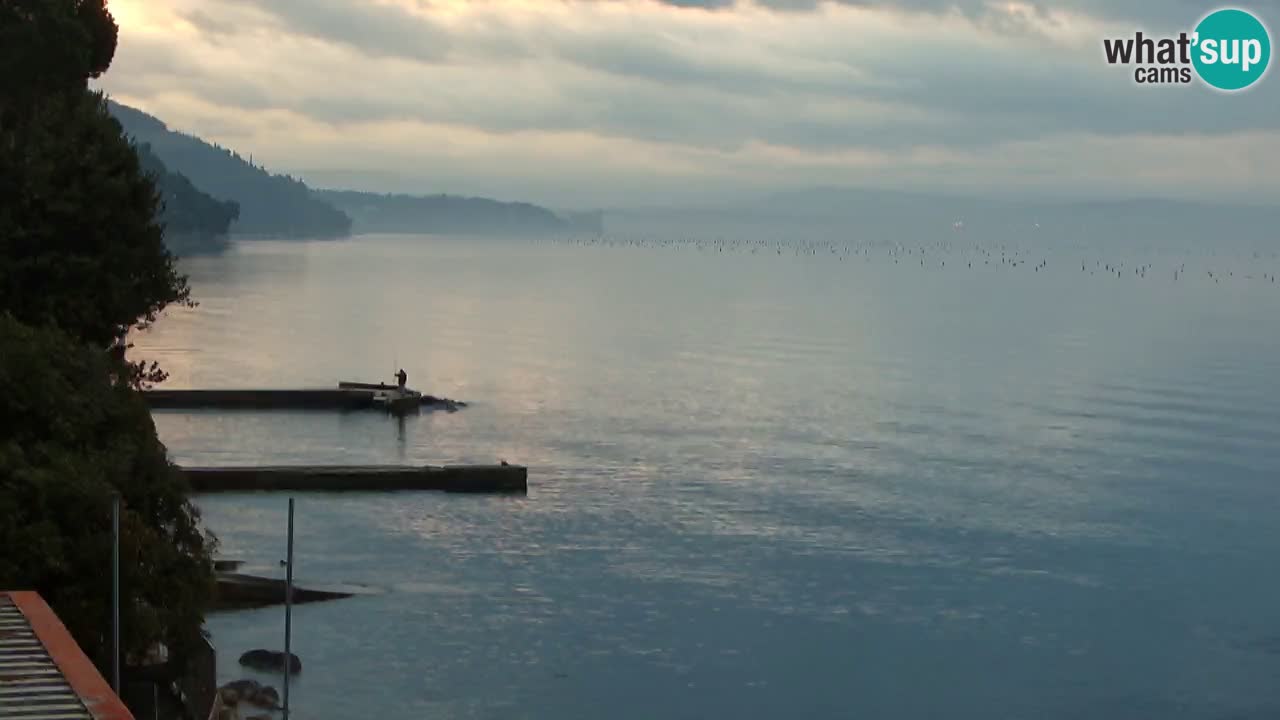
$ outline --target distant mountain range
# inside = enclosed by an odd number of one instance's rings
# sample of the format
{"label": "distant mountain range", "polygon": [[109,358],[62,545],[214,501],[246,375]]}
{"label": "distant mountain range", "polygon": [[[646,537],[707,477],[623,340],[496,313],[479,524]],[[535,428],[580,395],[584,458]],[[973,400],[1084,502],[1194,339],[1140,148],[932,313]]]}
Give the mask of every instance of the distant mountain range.
{"label": "distant mountain range", "polygon": [[838,238],[894,242],[961,233],[976,240],[1001,242],[1027,238],[1032,232],[1042,239],[1069,242],[1077,240],[1207,243],[1226,237],[1254,242],[1280,241],[1280,207],[1208,203],[1152,198],[1076,201],[1045,201],[848,188],[812,188],[763,195],[747,201],[705,207],[621,209],[608,210],[610,230],[619,232],[690,233],[779,238],[820,234]]}
{"label": "distant mountain range", "polygon": [[[1068,241],[1080,239],[1205,242],[1224,237],[1270,242],[1280,236],[1280,208],[1150,199],[1053,202],[865,189],[819,187],[771,194],[710,207],[617,208],[608,211],[610,231],[781,237],[819,234],[872,241],[915,240],[958,231],[985,241],[1017,240],[1033,233],[1045,239]],[[109,109],[136,143],[143,166],[155,176],[165,203],[166,240],[184,253],[218,248],[228,234],[304,238],[343,236],[353,232],[433,233],[463,235],[601,234],[604,230],[604,212],[559,213],[534,204],[439,194],[420,196],[339,190],[313,190],[300,180],[256,166],[233,151],[189,135],[169,130],[163,122],[141,111],[111,101]]]}
{"label": "distant mountain range", "polygon": [[351,219],[330,204],[314,196],[305,183],[289,176],[270,173],[264,168],[253,165],[232,150],[208,143],[198,137],[172,131],[160,120],[133,108],[110,101],[109,108],[126,132],[140,145],[149,145],[152,152],[170,169],[182,174],[201,190],[216,198],[233,201],[239,205],[239,215],[230,227],[231,232],[248,235],[283,237],[328,237],[347,235],[351,229]]}
{"label": "distant mountain range", "polygon": [[160,219],[165,227],[165,240],[170,249],[182,256],[217,251],[226,246],[230,225],[240,215],[237,202],[219,200],[199,190],[184,175],[170,171],[152,151],[148,143],[135,146],[142,170],[153,177],[162,200]]}
{"label": "distant mountain range", "polygon": [[269,172],[231,150],[190,135],[170,130],[161,120],[139,110],[109,100],[110,111],[136,143],[145,167],[155,175],[168,208],[165,215],[168,242],[188,241],[186,247],[208,247],[213,238],[228,232],[244,236],[307,238],[343,236],[355,232],[445,233],[471,235],[516,235],[603,231],[601,213],[557,213],[536,205],[448,195],[419,196],[378,194],[340,190],[314,191],[298,178]]}
{"label": "distant mountain range", "polygon": [[571,232],[601,233],[603,229],[603,213],[557,213],[533,204],[517,202],[503,202],[489,199],[443,195],[415,196],[400,194],[384,194],[339,190],[321,190],[316,194],[352,217],[356,229],[362,232],[409,232],[502,235],[525,234],[547,234]]}

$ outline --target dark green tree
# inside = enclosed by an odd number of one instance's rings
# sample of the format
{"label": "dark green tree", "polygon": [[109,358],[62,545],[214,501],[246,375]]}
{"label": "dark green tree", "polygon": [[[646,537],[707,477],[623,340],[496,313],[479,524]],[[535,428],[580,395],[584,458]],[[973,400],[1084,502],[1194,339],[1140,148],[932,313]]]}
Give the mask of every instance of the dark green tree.
{"label": "dark green tree", "polygon": [[128,331],[153,321],[168,304],[188,302],[189,290],[162,241],[157,192],[101,95],[87,90],[87,80],[107,70],[116,45],[116,28],[103,0],[0,0],[0,587],[33,588],[45,596],[90,655],[105,663],[110,626],[109,497],[120,492],[125,504],[122,529],[123,629],[126,649],[135,655],[161,640],[179,653],[198,637],[212,579],[212,539],[201,532],[183,481],[168,461],[137,386],[162,377],[156,368],[126,363],[123,352]]}
{"label": "dark green tree", "polygon": [[26,0],[0,5],[0,45],[5,55],[18,51],[15,65],[36,67],[26,79],[6,80],[0,99],[0,199],[0,305],[25,324],[53,325],[104,348],[122,344],[130,328],[150,324],[168,304],[188,302],[189,290],[163,243],[163,230],[156,218],[160,203],[153,182],[140,170],[138,156],[108,111],[102,95],[85,90],[86,79],[105,70],[115,46],[115,26],[102,1]]}
{"label": "dark green tree", "polygon": [[163,641],[179,656],[199,635],[204,604],[211,591],[213,542],[199,527],[197,510],[186,500],[186,483],[169,463],[142,396],[119,378],[122,370],[109,355],[55,328],[32,328],[5,314],[0,319],[0,427],[9,429],[0,436],[0,556],[0,587],[37,590],[49,602],[87,653],[103,662],[110,656],[110,512],[112,492],[120,492],[123,501],[121,567],[123,650],[131,656],[141,656],[155,641]]}
{"label": "dark green tree", "polygon": [[38,325],[53,324],[104,349],[122,342],[130,328],[152,322],[166,305],[188,301],[189,290],[163,243],[163,229],[157,221],[158,197],[153,183],[140,169],[138,157],[96,92],[60,93],[37,101],[32,109],[39,119],[18,129],[15,142],[0,148],[0,197],[5,198],[0,222],[0,305],[21,321]]}
{"label": "dark green tree", "polygon": [[[100,76],[109,67],[117,45],[118,30],[104,0],[4,0],[0,5],[0,94],[0,110],[21,110],[20,104],[32,102],[35,96],[47,95],[51,90],[83,88],[87,78]],[[10,100],[18,101],[6,108]]]}

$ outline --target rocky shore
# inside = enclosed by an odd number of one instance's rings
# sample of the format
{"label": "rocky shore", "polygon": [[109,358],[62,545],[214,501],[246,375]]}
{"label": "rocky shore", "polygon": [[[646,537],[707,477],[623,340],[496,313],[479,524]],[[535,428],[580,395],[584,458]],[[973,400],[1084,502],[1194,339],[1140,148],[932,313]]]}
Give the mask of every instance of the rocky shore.
{"label": "rocky shore", "polygon": [[[280,693],[272,686],[263,684],[256,680],[245,678],[226,683],[218,688],[214,701],[212,716],[218,720],[269,720],[277,710],[282,710]],[[287,663],[290,676],[301,672],[302,666],[300,659],[291,653],[287,656],[282,652],[260,649],[255,649],[240,655],[239,662],[242,666],[264,672],[283,672]]]}

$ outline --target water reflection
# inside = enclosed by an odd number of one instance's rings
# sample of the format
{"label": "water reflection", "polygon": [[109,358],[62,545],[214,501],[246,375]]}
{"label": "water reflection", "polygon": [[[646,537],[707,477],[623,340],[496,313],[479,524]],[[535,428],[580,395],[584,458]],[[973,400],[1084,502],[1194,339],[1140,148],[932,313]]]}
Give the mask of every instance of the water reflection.
{"label": "water reflection", "polygon": [[404,414],[396,414],[398,459],[403,463],[407,457],[406,450],[407,446],[406,423],[406,419]]}
{"label": "water reflection", "polygon": [[[156,424],[177,460],[196,463],[520,462],[532,467],[527,498],[485,498],[427,494],[299,496],[299,568],[309,580],[383,587],[385,594],[299,609],[295,620],[308,670],[295,698],[307,716],[748,717],[1260,717],[1280,705],[1274,662],[1258,639],[1275,637],[1280,581],[1267,571],[1280,539],[1271,509],[1279,504],[1280,336],[1269,332],[1280,296],[1271,284],[1191,282],[1197,264],[1229,265],[1227,257],[1176,254],[1189,279],[1118,278],[1081,272],[1077,245],[1020,249],[1049,260],[1042,269],[926,268],[884,257],[723,252],[668,244],[579,247],[556,243],[372,236],[328,244],[257,244],[189,264],[199,310],[171,314],[138,340],[138,354],[162,360],[178,385],[291,387],[381,376],[402,364],[419,389],[471,402],[459,413],[156,413]],[[283,497],[260,495],[203,497],[201,505],[228,552],[269,566],[281,553]],[[276,614],[219,615],[211,624],[224,659],[277,635]],[[1128,268],[1174,262],[1161,248],[1124,248],[1111,243],[1087,250]]]}

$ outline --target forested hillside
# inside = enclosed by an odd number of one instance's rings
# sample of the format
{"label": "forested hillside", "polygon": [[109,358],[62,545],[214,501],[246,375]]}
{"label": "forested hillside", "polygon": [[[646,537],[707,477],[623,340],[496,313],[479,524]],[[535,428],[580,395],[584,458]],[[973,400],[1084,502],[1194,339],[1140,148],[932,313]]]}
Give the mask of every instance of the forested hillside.
{"label": "forested hillside", "polygon": [[138,145],[147,145],[169,170],[185,176],[194,186],[220,200],[236,202],[239,207],[239,217],[231,224],[231,231],[239,234],[281,237],[324,237],[345,235],[351,230],[351,219],[331,204],[313,194],[306,184],[291,176],[275,174],[251,163],[232,150],[208,143],[197,137],[169,130],[162,121],[133,108],[112,102],[108,105],[112,113]]}
{"label": "forested hillside", "polygon": [[520,202],[504,202],[491,199],[445,195],[414,196],[401,194],[384,194],[339,190],[317,191],[320,196],[342,210],[351,217],[357,232],[389,232],[506,235],[533,235],[569,232],[599,233],[603,229],[600,213],[561,215],[541,206]]}
{"label": "forested hillside", "polygon": [[170,171],[154,153],[148,144],[135,145],[142,170],[153,178],[161,198],[161,211],[158,216],[165,228],[165,242],[173,252],[184,255],[214,251],[224,247],[231,224],[239,216],[239,205],[233,201],[216,199],[196,187],[184,175]]}

